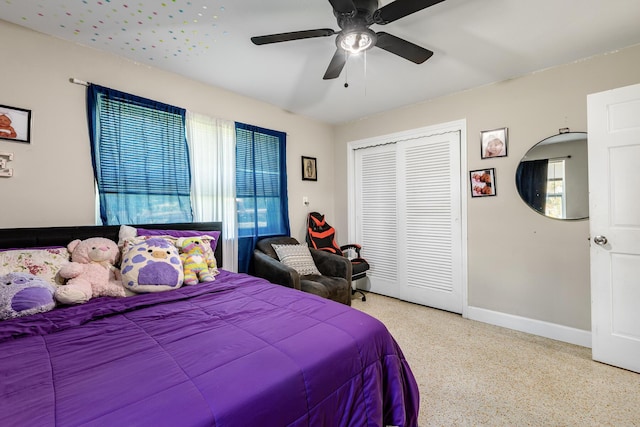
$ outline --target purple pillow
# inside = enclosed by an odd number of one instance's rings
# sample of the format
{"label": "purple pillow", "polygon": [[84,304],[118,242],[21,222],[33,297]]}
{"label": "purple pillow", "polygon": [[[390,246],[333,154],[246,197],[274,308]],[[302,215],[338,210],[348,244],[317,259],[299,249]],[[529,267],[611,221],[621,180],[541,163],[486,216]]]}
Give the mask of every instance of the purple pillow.
{"label": "purple pillow", "polygon": [[217,246],[218,240],[221,233],[220,231],[209,231],[187,230],[173,230],[151,229],[137,228],[137,236],[169,236],[177,238],[184,237],[194,237],[209,236],[213,238],[213,243],[211,246],[213,251]]}

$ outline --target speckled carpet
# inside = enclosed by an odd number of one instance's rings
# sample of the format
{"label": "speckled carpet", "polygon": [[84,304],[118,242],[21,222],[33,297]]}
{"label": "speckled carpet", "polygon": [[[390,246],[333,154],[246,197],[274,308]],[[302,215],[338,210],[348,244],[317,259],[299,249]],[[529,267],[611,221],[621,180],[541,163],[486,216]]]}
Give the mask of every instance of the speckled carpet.
{"label": "speckled carpet", "polygon": [[458,315],[367,292],[367,302],[362,302],[354,296],[353,307],[374,316],[384,323],[400,345],[411,367],[420,388],[420,405],[419,426],[640,426],[640,374],[635,373],[592,361],[590,349],[462,318]]}

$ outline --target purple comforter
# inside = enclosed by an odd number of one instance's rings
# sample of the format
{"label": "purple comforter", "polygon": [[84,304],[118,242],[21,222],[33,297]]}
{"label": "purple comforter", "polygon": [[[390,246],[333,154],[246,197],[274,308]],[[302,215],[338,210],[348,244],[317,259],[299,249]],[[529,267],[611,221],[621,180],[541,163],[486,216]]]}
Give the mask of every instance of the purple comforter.
{"label": "purple comforter", "polygon": [[121,426],[348,426],[417,425],[418,389],[409,367],[395,341],[379,321],[350,307],[244,275],[222,271],[214,282],[158,293],[119,299],[99,298],[82,305],[59,309],[46,313],[0,322],[0,426],[64,426],[87,425]]}

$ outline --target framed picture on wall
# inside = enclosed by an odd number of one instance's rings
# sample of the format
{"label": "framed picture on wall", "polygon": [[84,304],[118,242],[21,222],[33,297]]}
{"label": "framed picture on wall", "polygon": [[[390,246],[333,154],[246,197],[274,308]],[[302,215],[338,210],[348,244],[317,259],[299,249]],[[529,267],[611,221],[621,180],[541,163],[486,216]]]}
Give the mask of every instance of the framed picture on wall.
{"label": "framed picture on wall", "polygon": [[0,105],[0,139],[18,142],[30,143],[31,111],[29,110],[8,106]]}
{"label": "framed picture on wall", "polygon": [[470,184],[472,197],[479,197],[496,196],[497,193],[495,175],[495,168],[486,169],[470,171]]}
{"label": "framed picture on wall", "polygon": [[508,136],[508,127],[481,132],[481,157],[482,159],[507,156]]}
{"label": "framed picture on wall", "polygon": [[302,180],[317,181],[317,162],[316,158],[310,157],[302,156]]}

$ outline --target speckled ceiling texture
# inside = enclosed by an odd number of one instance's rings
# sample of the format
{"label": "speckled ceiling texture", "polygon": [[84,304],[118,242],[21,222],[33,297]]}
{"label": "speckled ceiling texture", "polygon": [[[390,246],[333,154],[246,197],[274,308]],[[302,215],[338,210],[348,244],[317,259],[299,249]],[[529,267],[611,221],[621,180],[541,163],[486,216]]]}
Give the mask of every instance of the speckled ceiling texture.
{"label": "speckled ceiling texture", "polygon": [[[321,28],[339,29],[329,0],[0,0],[0,19],[46,34],[105,52],[274,105],[286,111],[331,123],[341,123],[477,87],[503,81],[640,43],[640,0],[446,0],[384,26],[375,24],[371,30],[387,32],[433,51],[434,56],[423,64],[417,65],[376,47],[363,56],[350,58],[340,79],[326,80],[322,78],[335,50],[335,36],[256,46],[249,40],[253,36]],[[89,81],[98,77],[88,71],[70,76]],[[380,6],[389,4],[392,0],[380,0]]]}
{"label": "speckled ceiling texture", "polygon": [[28,27],[46,27],[47,32],[63,38],[76,40],[78,43],[113,52],[119,50],[124,54],[136,52],[137,56],[142,52],[148,61],[160,61],[164,59],[182,58],[187,60],[191,57],[205,54],[219,39],[228,35],[229,31],[220,24],[224,19],[225,7],[220,1],[192,0],[161,0],[148,2],[116,0],[0,0],[10,6],[3,11],[0,5],[0,18],[7,14],[21,14],[4,18]]}

